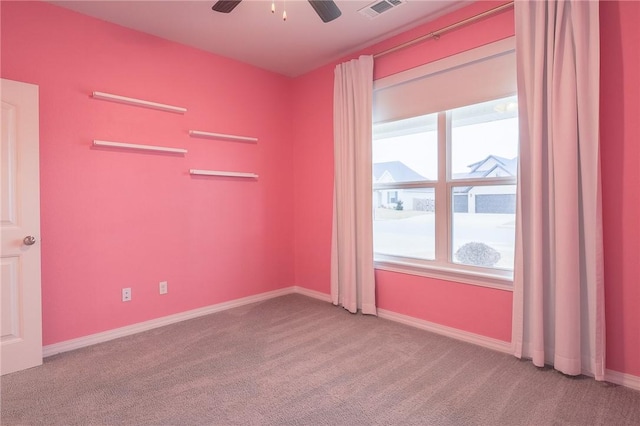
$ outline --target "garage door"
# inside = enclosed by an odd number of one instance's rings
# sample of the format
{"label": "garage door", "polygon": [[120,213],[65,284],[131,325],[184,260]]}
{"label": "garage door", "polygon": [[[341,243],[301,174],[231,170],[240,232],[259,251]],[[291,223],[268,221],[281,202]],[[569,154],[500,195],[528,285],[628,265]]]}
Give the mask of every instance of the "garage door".
{"label": "garage door", "polygon": [[511,214],[515,214],[516,198],[515,194],[488,194],[486,195],[476,195],[475,203],[476,213],[490,213]]}

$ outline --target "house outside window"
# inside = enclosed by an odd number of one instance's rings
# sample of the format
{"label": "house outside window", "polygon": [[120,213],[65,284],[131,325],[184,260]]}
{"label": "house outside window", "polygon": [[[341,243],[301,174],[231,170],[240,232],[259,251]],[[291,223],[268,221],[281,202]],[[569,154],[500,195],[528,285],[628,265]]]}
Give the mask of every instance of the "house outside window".
{"label": "house outside window", "polygon": [[[514,249],[518,135],[517,112],[517,98],[509,97],[430,115],[419,120],[401,120],[374,126],[373,158],[374,206],[374,249],[376,254],[433,261],[439,257],[449,263],[456,263],[473,267],[512,270]],[[444,247],[440,247],[437,241],[437,228],[451,229]]]}

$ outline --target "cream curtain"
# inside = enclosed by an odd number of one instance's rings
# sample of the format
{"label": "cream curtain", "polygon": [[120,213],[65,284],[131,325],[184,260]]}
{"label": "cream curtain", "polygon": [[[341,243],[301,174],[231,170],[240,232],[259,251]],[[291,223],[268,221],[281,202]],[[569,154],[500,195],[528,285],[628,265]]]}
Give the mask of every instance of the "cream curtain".
{"label": "cream curtain", "polygon": [[520,158],[514,289],[513,343],[515,356],[531,358],[536,366],[547,364],[568,375],[588,373],[603,381],[605,364],[604,301],[599,133],[599,4],[591,1],[519,1],[515,1],[517,71],[520,109]]}
{"label": "cream curtain", "polygon": [[362,56],[357,59],[337,65],[335,70],[334,89],[334,199],[331,269],[331,295],[333,304],[342,306],[354,314],[359,310],[366,314],[376,315],[373,256],[371,142],[372,120],[373,56]]}

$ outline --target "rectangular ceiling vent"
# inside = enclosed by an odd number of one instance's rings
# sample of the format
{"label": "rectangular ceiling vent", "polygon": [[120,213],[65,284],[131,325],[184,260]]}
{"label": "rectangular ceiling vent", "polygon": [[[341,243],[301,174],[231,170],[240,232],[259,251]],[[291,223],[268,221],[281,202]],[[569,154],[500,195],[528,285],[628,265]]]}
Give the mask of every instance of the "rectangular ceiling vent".
{"label": "rectangular ceiling vent", "polygon": [[386,12],[390,11],[396,7],[406,3],[407,0],[379,0],[359,10],[359,13],[371,19],[375,18]]}

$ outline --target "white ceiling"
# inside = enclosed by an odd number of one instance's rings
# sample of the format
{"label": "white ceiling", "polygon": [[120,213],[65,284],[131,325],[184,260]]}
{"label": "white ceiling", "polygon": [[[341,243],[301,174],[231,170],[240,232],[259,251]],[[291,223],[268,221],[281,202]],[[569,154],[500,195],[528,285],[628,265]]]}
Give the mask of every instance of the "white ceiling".
{"label": "white ceiling", "polygon": [[[329,23],[323,23],[307,0],[275,0],[276,14],[271,14],[271,0],[244,0],[228,15],[210,10],[216,0],[180,1],[156,1],[152,0],[136,1],[53,1],[51,3],[110,22],[234,59],[287,76],[298,76],[372,44],[448,13],[469,3],[469,1],[451,0],[409,0],[373,19],[364,16],[357,11],[375,2],[370,0],[339,0],[335,2],[342,12],[342,16]],[[288,20],[282,21],[282,8],[286,8]]]}

